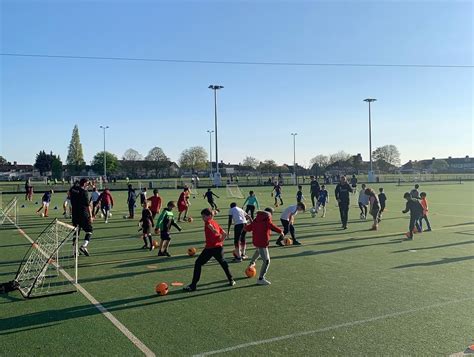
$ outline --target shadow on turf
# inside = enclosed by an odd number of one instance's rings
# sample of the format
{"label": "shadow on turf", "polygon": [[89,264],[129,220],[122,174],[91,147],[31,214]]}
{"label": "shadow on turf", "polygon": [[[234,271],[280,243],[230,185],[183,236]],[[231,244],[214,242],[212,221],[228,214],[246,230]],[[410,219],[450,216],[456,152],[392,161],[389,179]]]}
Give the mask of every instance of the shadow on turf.
{"label": "shadow on turf", "polygon": [[391,269],[402,269],[415,267],[432,266],[440,265],[445,264],[460,262],[468,260],[473,260],[474,256],[464,256],[466,257],[448,258],[443,258],[440,260],[431,262],[421,263],[413,263],[394,267]]}
{"label": "shadow on turf", "polygon": [[[436,246],[432,246],[426,247],[416,248],[417,251],[422,250],[428,250],[440,248],[444,248],[449,247],[463,245],[468,244],[472,244],[474,243],[474,239],[470,241],[459,242],[453,243],[440,245]],[[402,250],[395,251],[392,253],[401,253],[408,252],[412,249],[406,249]],[[457,232],[455,233],[459,233],[461,232]]]}
{"label": "shadow on turf", "polygon": [[[93,305],[88,304],[60,309],[53,309],[7,318],[0,318],[0,325],[2,328],[0,335],[5,335],[17,332],[37,329],[49,327],[62,321],[68,320],[101,314]],[[198,285],[198,290],[192,293],[186,292],[181,289],[171,290],[167,296],[163,297],[154,294],[138,297],[107,302],[101,303],[109,312],[113,312],[154,305],[163,304],[211,295],[229,292],[239,289],[253,288],[258,287],[256,284],[228,287],[227,281],[220,281]],[[248,280],[247,278],[236,278],[235,281]],[[223,282],[223,286],[219,284]],[[18,300],[24,301],[22,298]]]}

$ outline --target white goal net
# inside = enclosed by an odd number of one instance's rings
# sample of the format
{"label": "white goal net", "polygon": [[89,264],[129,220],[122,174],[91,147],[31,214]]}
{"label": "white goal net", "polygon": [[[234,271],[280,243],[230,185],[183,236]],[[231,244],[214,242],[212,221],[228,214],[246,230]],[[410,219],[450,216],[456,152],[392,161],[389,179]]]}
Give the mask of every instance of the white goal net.
{"label": "white goal net", "polygon": [[20,293],[26,298],[30,298],[67,293],[76,291],[74,283],[77,283],[77,266],[78,260],[77,244],[73,244],[76,237],[77,228],[56,219],[48,225],[31,246],[24,258],[18,270],[15,280],[18,284]]}
{"label": "white goal net", "polygon": [[0,225],[4,225],[5,221],[8,221],[13,224],[16,225],[18,224],[18,210],[17,201],[18,201],[16,197],[13,197],[5,206],[5,207],[0,206]]}
{"label": "white goal net", "polygon": [[230,198],[239,198],[243,199],[244,197],[242,192],[238,185],[232,184],[227,184],[226,187],[227,197]]}

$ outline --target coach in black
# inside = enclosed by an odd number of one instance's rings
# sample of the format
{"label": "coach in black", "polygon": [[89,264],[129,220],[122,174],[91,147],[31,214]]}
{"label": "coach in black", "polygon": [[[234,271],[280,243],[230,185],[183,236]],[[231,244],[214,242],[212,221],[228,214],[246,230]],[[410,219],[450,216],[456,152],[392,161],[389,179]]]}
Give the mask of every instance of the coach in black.
{"label": "coach in black", "polygon": [[83,245],[80,246],[79,251],[86,256],[90,256],[87,247],[92,236],[93,229],[92,224],[92,212],[89,200],[89,196],[86,188],[88,183],[87,179],[84,178],[80,180],[79,185],[75,185],[69,190],[72,210],[72,222],[75,227],[78,227],[80,234],[81,228],[85,233],[85,239]]}
{"label": "coach in black", "polygon": [[349,184],[348,184],[345,176],[340,176],[340,183],[336,187],[335,192],[335,196],[338,203],[340,214],[342,226],[343,229],[347,229],[348,215],[350,199],[350,195],[353,191]]}
{"label": "coach in black", "polygon": [[315,176],[310,176],[311,181],[310,182],[310,193],[312,205],[313,209],[316,205],[317,200],[318,202],[320,190],[320,186]]}

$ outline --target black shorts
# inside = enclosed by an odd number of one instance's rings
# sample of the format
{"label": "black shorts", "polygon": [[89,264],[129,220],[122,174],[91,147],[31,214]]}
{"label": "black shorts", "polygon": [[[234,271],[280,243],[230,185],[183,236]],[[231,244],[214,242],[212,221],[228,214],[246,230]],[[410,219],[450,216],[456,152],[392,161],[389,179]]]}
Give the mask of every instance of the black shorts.
{"label": "black shorts", "polygon": [[164,241],[169,241],[171,240],[171,236],[169,232],[167,231],[160,231],[160,239]]}
{"label": "black shorts", "polygon": [[357,184],[352,184],[352,186],[351,184],[352,188],[356,188],[357,186]]}
{"label": "black shorts", "polygon": [[99,205],[100,201],[93,201],[93,208],[97,207]]}
{"label": "black shorts", "polygon": [[74,227],[79,227],[80,230],[82,230],[87,233],[91,233],[93,232],[93,228],[90,219],[86,217],[82,217],[74,218],[74,216],[72,222]]}
{"label": "black shorts", "polygon": [[142,225],[142,230],[143,234],[151,234],[152,231],[152,227],[149,225]]}

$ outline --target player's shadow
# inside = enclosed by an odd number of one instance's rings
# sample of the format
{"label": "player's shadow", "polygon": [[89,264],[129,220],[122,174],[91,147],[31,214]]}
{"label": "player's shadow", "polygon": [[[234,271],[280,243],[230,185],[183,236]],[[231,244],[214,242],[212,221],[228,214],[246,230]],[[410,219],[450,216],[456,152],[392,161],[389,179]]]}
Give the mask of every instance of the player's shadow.
{"label": "player's shadow", "polygon": [[[430,246],[426,247],[416,248],[417,251],[422,250],[428,250],[442,248],[450,247],[468,244],[472,244],[474,243],[474,239],[470,241],[458,242],[434,246]],[[400,250],[392,252],[393,253],[401,253],[408,252],[412,249],[403,249],[405,250]]]}
{"label": "player's shadow", "polygon": [[454,263],[470,260],[474,260],[474,256],[464,256],[466,257],[446,258],[442,258],[441,260],[423,263],[414,263],[397,266],[392,268],[393,269],[401,269],[417,267],[421,267],[426,266],[424,267],[433,266]]}
{"label": "player's shadow", "polygon": [[474,222],[464,222],[466,223],[462,223],[451,225],[445,225],[443,226],[444,228],[455,227],[467,225],[474,225]]}

